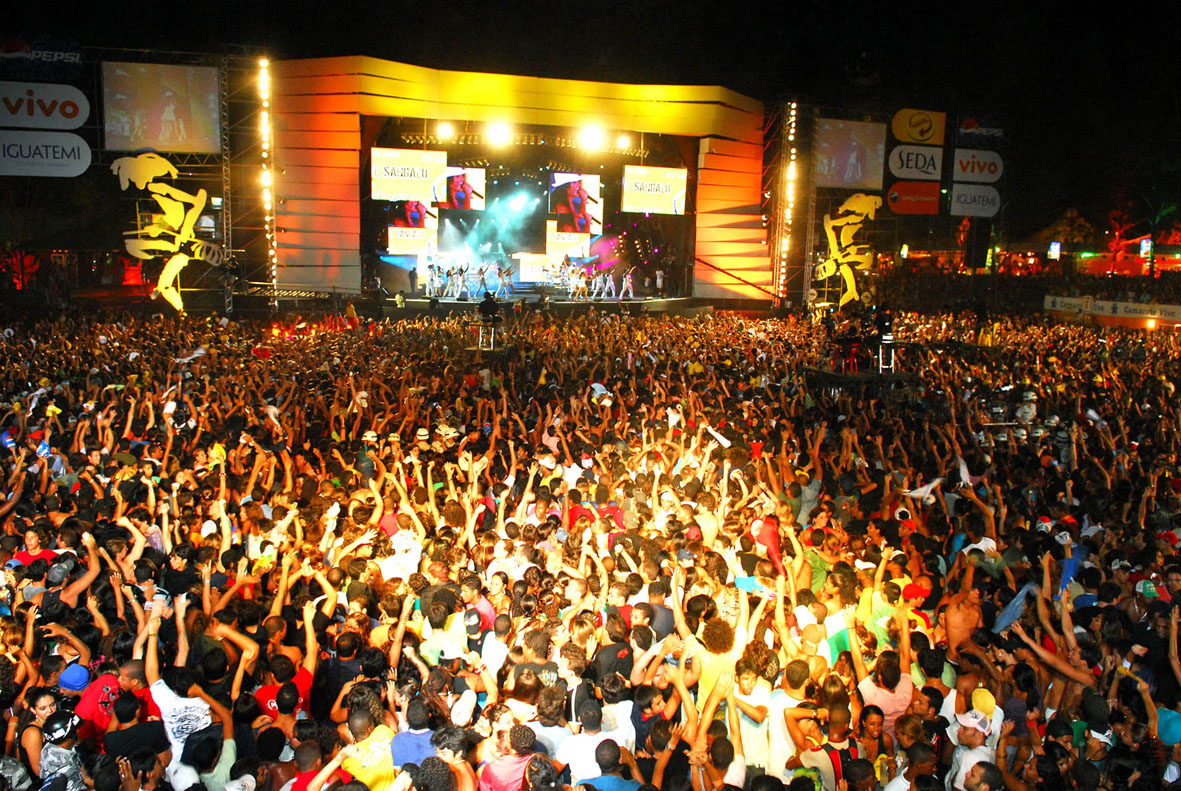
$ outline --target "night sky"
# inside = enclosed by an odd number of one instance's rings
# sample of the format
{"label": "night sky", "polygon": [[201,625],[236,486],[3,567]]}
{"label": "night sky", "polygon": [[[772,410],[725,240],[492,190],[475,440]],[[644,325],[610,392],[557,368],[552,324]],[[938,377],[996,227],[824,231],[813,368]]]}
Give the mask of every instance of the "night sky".
{"label": "night sky", "polygon": [[1181,58],[1177,54],[1178,4],[1155,4],[1149,16],[1130,5],[1107,5],[1102,12],[1079,12],[1079,5],[951,2],[929,7],[911,3],[852,3],[632,2],[400,3],[293,2],[161,5],[162,12],[143,22],[118,13],[62,13],[58,3],[22,3],[5,22],[9,30],[62,35],[86,44],[217,52],[226,43],[263,47],[275,58],[364,54],[432,67],[612,81],[720,84],[765,101],[794,100],[886,113],[903,106],[976,114],[1006,128],[1004,226],[1011,240],[1036,231],[1073,206],[1099,225],[1120,195],[1139,213],[1181,196]]}

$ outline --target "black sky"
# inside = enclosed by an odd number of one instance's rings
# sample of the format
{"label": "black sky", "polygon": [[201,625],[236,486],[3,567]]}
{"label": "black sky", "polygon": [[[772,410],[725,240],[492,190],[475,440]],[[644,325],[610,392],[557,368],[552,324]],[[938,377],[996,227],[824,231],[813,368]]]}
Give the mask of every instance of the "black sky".
{"label": "black sky", "polygon": [[[720,84],[765,101],[796,99],[827,106],[889,111],[904,106],[978,114],[1002,123],[1006,131],[1005,225],[1012,238],[1039,229],[1073,206],[1099,222],[1119,192],[1145,204],[1181,194],[1181,66],[1178,4],[1139,6],[1110,4],[1089,11],[1076,4],[974,2],[894,3],[735,2],[731,0],[552,2],[312,2],[159,4],[157,12],[119,11],[107,3],[69,14],[57,3],[21,4],[7,21],[15,32],[37,32],[71,37],[83,44],[216,51],[228,43],[263,47],[278,58],[364,54],[432,67],[615,81]],[[854,89],[854,74],[870,75],[870,88]]]}

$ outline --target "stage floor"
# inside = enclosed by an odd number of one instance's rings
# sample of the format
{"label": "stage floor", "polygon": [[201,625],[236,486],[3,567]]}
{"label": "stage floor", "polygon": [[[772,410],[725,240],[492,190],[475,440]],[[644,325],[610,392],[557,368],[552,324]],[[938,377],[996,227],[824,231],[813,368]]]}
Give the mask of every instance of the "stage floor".
{"label": "stage floor", "polygon": [[[499,301],[502,313],[514,312],[519,304],[523,310],[534,311],[542,309],[556,315],[574,315],[592,311],[633,315],[647,313],[658,314],[693,315],[714,310],[712,306],[702,304],[690,298],[647,298],[632,300],[580,300],[550,299],[543,307],[537,294],[528,294]],[[418,297],[406,299],[404,308],[397,308],[393,299],[386,299],[381,303],[383,315],[392,318],[402,315],[476,313],[480,300],[462,300],[451,298],[434,300]]]}

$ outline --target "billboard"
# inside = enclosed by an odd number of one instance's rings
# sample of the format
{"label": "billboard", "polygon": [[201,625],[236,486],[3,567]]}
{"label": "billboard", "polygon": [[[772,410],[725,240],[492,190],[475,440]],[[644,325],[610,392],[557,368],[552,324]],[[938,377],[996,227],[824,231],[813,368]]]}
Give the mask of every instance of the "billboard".
{"label": "billboard", "polygon": [[216,153],[220,151],[220,88],[217,68],[143,63],[103,62],[103,78],[104,136],[106,149],[133,150],[148,148],[164,152],[191,153]]}
{"label": "billboard", "polygon": [[957,142],[975,147],[998,148],[1004,143],[1004,131],[999,125],[986,118],[975,116],[961,117],[958,129]]}
{"label": "billboard", "polygon": [[557,232],[596,235],[602,234],[603,224],[603,205],[601,195],[601,181],[598,175],[589,174],[555,173],[551,176],[549,199],[549,212],[557,216]]}
{"label": "billboard", "polygon": [[687,178],[688,169],[625,165],[623,178],[621,212],[682,215],[685,213]]}
{"label": "billboard", "polygon": [[934,147],[910,145],[900,145],[892,149],[889,156],[889,168],[892,175],[902,179],[932,180],[939,181],[942,176],[942,150]]}
{"label": "billboard", "polygon": [[817,187],[875,190],[881,190],[884,165],[886,132],[885,124],[822,118],[818,120],[815,156],[815,178]]}
{"label": "billboard", "polygon": [[91,148],[80,136],[67,132],[0,130],[0,176],[22,176],[67,178],[79,176],[89,168],[91,161]]}
{"label": "billboard", "polygon": [[891,211],[897,214],[914,214],[937,215],[939,211],[941,193],[939,182],[925,181],[899,181],[892,184],[887,194],[887,203]]}
{"label": "billboard", "polygon": [[965,149],[957,148],[954,152],[954,173],[953,180],[959,182],[968,182],[991,183],[998,181],[1003,176],[1003,161],[1000,155],[993,151],[981,149]]}
{"label": "billboard", "polygon": [[957,216],[992,217],[996,215],[1000,207],[1000,197],[998,191],[993,187],[986,185],[954,183],[952,187],[950,203],[950,215]]}
{"label": "billboard", "polygon": [[376,147],[371,150],[371,196],[374,200],[431,202],[435,183],[445,181],[447,155],[445,151],[430,151],[411,149],[389,149]]}
{"label": "billboard", "polygon": [[90,103],[81,91],[71,85],[1,81],[0,86],[0,126],[6,127],[52,129],[74,129],[80,127],[89,117]]}
{"label": "billboard", "polygon": [[444,173],[432,183],[432,206],[442,209],[477,210],[485,210],[485,168],[446,167]]}
{"label": "billboard", "polygon": [[891,126],[894,136],[899,142],[941,146],[945,140],[946,113],[904,108],[894,115]]}

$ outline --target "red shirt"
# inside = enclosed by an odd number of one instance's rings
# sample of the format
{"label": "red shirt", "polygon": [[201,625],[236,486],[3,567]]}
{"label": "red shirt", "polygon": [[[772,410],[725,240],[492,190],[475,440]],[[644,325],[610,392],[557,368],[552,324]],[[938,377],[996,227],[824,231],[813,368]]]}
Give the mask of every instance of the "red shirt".
{"label": "red shirt", "polygon": [[51,565],[57,556],[57,553],[49,549],[43,549],[32,555],[26,550],[19,551],[13,556],[15,560],[26,566],[30,564],[36,559],[45,558]]}
{"label": "red shirt", "polygon": [[100,737],[105,733],[111,717],[113,704],[121,693],[118,677],[113,674],[107,673],[94,680],[81,695],[75,708],[75,713],[82,721],[78,729],[79,739],[84,740],[94,736]]}
{"label": "red shirt", "polygon": [[[313,680],[313,676],[306,668],[301,666],[292,680],[299,692],[299,701],[295,712],[302,711],[306,714],[310,714],[309,705],[310,694]],[[277,684],[270,684],[260,688],[255,695],[264,713],[272,717],[276,717],[278,712],[275,700],[278,691],[281,685]]]}

